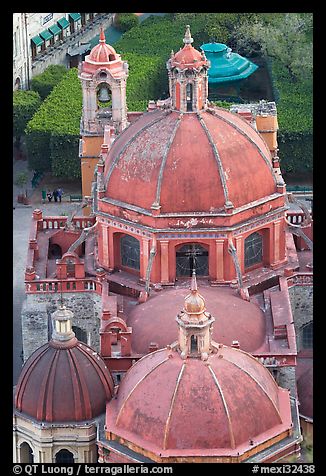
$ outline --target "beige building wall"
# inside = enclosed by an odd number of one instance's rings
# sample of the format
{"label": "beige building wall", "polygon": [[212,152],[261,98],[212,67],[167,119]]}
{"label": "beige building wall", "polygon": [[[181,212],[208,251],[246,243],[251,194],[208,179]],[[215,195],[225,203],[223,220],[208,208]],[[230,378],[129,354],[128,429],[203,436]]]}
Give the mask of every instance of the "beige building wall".
{"label": "beige building wall", "polygon": [[74,459],[74,463],[97,463],[97,449],[96,445],[97,427],[96,422],[62,424],[64,425],[37,422],[17,414],[14,414],[13,421],[13,463],[27,463],[26,458],[29,456],[23,446],[24,442],[28,444],[32,451],[33,459],[33,463],[55,463],[57,453],[63,449],[67,450],[73,454]]}

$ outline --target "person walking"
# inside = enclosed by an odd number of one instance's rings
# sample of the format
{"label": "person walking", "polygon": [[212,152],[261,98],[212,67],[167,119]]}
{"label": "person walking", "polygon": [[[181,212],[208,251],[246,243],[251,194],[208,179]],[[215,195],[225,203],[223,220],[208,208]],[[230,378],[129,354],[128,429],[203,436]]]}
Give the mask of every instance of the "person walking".
{"label": "person walking", "polygon": [[60,188],[58,190],[57,188],[58,197],[60,204],[62,200],[62,198],[63,190]]}
{"label": "person walking", "polygon": [[58,196],[58,192],[56,188],[53,192],[54,201],[57,202]]}
{"label": "person walking", "polygon": [[47,193],[48,202],[50,203],[51,202],[53,197],[52,198],[52,194],[49,189]]}

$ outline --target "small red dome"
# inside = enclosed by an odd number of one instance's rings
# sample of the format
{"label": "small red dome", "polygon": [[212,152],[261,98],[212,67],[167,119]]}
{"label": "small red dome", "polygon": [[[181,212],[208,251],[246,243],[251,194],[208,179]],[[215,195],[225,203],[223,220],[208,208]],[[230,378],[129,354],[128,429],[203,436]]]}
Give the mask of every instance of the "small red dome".
{"label": "small red dome", "polygon": [[214,343],[216,353],[211,353],[205,362],[196,358],[182,359],[177,351],[168,349],[159,350],[147,355],[138,361],[127,373],[119,387],[117,398],[108,403],[106,417],[107,431],[144,449],[155,453],[182,456],[198,454],[222,455],[239,454],[254,448],[250,445],[250,439],[261,444],[289,429],[291,424],[289,391],[279,388],[270,373],[257,359],[242,351]]}
{"label": "small red dome", "polygon": [[203,60],[202,53],[201,53],[193,47],[190,45],[186,45],[175,54],[172,60],[173,67],[174,66],[182,66],[180,67],[187,65],[187,67],[192,66],[196,67],[200,64],[202,63],[206,63],[206,60]]}
{"label": "small red dome", "polygon": [[106,44],[105,39],[103,28],[101,28],[99,43],[91,50],[90,54],[86,57],[87,61],[91,61],[99,63],[108,63],[113,61],[119,59],[115,50],[112,46]]}
{"label": "small red dome", "polygon": [[104,362],[95,351],[83,343],[74,338],[66,342],[60,343],[52,340],[35,351],[26,362],[23,368],[16,387],[15,396],[15,406],[16,410],[39,421],[48,422],[69,422],[84,421],[92,419],[104,412],[106,402],[112,398],[114,386],[112,378]]}

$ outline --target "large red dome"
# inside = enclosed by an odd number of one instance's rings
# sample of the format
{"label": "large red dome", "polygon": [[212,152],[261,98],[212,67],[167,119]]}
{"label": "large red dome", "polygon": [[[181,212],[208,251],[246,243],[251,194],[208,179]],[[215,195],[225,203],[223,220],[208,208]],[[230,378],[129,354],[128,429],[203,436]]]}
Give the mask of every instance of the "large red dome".
{"label": "large red dome", "polygon": [[95,351],[83,343],[74,338],[66,342],[60,343],[52,340],[35,351],[26,362],[19,377],[15,393],[15,409],[39,421],[48,422],[62,422],[85,421],[96,417],[105,411],[105,403],[112,398],[114,386],[112,378],[104,362]]}
{"label": "large red dome", "polygon": [[[251,302],[241,299],[236,290],[230,288],[218,287],[213,288],[201,283],[202,289],[204,290],[206,306],[216,319],[216,324],[213,328],[212,339],[227,345],[232,345],[233,340],[238,340],[242,349],[248,352],[254,352],[264,344],[266,332],[266,317],[252,296]],[[135,352],[143,354],[147,353],[151,343],[158,343],[158,348],[162,348],[177,339],[178,330],[175,324],[175,317],[183,306],[185,288],[179,287],[152,294],[146,302],[130,307],[128,314],[128,325],[132,327],[133,337],[132,347]]]}
{"label": "large red dome", "polygon": [[138,211],[147,210],[160,206],[160,213],[197,212],[214,212],[223,211],[225,205],[238,208],[277,192],[276,181],[272,168],[271,154],[264,140],[250,124],[236,114],[220,108],[194,113],[180,113],[176,111],[156,110],[146,113],[122,132],[112,145],[105,163],[106,195],[114,203],[135,205]]}
{"label": "large red dome", "polygon": [[289,392],[279,387],[267,369],[251,355],[239,350],[215,344],[215,351],[209,355],[206,361],[196,358],[182,359],[176,350],[162,349],[147,355],[138,361],[128,372],[120,385],[117,398],[108,403],[106,415],[107,432],[120,438],[127,447],[129,442],[139,448],[165,456],[172,456],[177,453],[179,457],[193,455],[237,456],[248,450],[254,453],[255,447],[290,430],[291,418]]}

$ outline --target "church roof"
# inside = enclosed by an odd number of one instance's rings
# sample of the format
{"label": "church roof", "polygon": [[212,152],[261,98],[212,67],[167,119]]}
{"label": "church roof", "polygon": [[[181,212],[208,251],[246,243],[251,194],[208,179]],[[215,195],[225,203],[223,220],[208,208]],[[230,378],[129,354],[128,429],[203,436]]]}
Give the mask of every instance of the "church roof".
{"label": "church roof", "polygon": [[252,439],[255,445],[263,443],[285,431],[291,427],[289,392],[278,387],[275,381],[267,369],[248,353],[228,347],[216,345],[216,351],[210,354],[206,361],[194,358],[182,359],[177,351],[169,349],[158,350],[140,359],[127,373],[120,385],[117,397],[107,405],[106,421],[107,431],[144,449],[165,455],[235,455],[250,449]]}
{"label": "church roof", "polygon": [[131,204],[142,209],[160,208],[160,213],[197,212],[210,212],[223,211],[224,207],[239,207],[271,195],[277,192],[276,181],[273,172],[270,152],[264,140],[247,122],[238,115],[221,108],[216,108],[211,111],[202,111],[197,114],[180,113],[176,111],[156,110],[146,113],[122,132],[112,145],[105,163],[106,197],[127,204]]}

